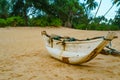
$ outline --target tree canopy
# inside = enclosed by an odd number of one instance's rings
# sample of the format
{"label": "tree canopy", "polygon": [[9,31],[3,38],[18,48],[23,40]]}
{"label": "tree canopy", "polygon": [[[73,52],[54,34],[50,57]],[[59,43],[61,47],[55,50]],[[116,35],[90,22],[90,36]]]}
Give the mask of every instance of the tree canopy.
{"label": "tree canopy", "polygon": [[[119,20],[120,16],[119,9],[114,19],[110,22],[113,22],[110,24],[108,20],[105,19],[105,16],[111,9],[114,5],[120,6],[120,0],[112,0],[113,5],[110,8],[105,14],[104,16],[102,16],[96,17],[97,14],[101,5],[102,1],[102,0],[98,3],[96,0],[0,0],[0,20],[5,21],[7,22],[0,22],[0,26],[4,24],[6,26],[10,26],[10,24],[14,24],[15,26],[19,25],[18,26],[22,25],[25,26],[57,26],[55,25],[80,29],[95,29],[98,27],[100,27],[100,25],[104,23],[104,24],[109,26],[114,25],[119,27],[120,28]],[[91,11],[96,9],[97,8],[98,8],[96,13],[95,14],[94,16],[91,12]],[[5,20],[2,20],[3,19]],[[96,28],[95,27],[96,25]]]}

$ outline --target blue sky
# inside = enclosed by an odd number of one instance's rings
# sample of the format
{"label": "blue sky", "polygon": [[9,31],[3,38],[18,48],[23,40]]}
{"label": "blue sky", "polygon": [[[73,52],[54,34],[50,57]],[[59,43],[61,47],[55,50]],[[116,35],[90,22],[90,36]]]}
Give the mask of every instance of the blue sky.
{"label": "blue sky", "polygon": [[[105,14],[110,7],[112,6],[112,2],[111,1],[113,0],[102,0],[102,2],[98,13],[97,16],[101,16]],[[117,10],[118,10],[118,7],[116,7],[116,4],[105,17],[108,19],[112,18],[113,19],[115,15]],[[93,13],[94,15],[96,11],[97,10],[95,10],[91,12]],[[95,0],[99,3],[101,1],[99,0]],[[97,9],[97,8],[96,7],[96,9]]]}

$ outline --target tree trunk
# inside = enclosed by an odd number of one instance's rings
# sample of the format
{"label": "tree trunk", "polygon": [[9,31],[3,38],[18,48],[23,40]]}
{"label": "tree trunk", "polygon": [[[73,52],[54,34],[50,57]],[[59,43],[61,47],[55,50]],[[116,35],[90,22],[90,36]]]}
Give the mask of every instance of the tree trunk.
{"label": "tree trunk", "polygon": [[70,10],[67,21],[65,23],[65,27],[66,27],[72,28],[72,12]]}
{"label": "tree trunk", "polygon": [[28,18],[26,14],[27,13],[24,13],[25,25],[26,26],[28,26]]}
{"label": "tree trunk", "polygon": [[27,14],[26,10],[27,12],[27,7],[25,3],[24,5],[23,14],[24,14],[25,26],[28,26],[28,18]]}
{"label": "tree trunk", "polygon": [[112,8],[113,8],[114,4],[113,4],[104,15],[104,18],[109,12]]}
{"label": "tree trunk", "polygon": [[103,0],[100,0],[100,2],[97,10],[94,17],[95,18],[100,8],[102,1]]}
{"label": "tree trunk", "polygon": [[73,28],[72,27],[72,25],[70,21],[66,21],[65,23],[65,27]]}

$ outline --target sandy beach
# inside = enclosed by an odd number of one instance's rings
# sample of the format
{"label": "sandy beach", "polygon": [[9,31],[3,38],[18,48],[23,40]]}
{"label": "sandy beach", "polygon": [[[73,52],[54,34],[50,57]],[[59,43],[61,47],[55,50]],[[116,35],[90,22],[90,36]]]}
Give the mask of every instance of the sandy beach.
{"label": "sandy beach", "polygon": [[[84,39],[98,36],[102,36],[106,35],[109,31],[95,31],[79,30],[67,28],[59,27],[61,28],[54,28],[46,27],[48,28],[32,27],[10,27],[6,28],[0,28],[0,80],[120,80],[120,56],[105,55],[101,54],[97,55],[94,59],[86,63],[79,65],[72,65],[64,63],[55,59],[51,57],[45,47],[45,45],[41,35],[41,31],[45,30],[50,34],[55,34],[63,36],[67,36],[74,37],[80,39]],[[112,47],[120,51],[120,31],[114,31],[118,37],[118,38],[113,40],[112,43]]]}

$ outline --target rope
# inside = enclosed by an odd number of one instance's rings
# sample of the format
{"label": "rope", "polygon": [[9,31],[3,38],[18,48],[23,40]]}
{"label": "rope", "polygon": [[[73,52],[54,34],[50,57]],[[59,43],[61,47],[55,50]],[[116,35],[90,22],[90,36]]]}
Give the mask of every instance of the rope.
{"label": "rope", "polygon": [[104,38],[104,36],[96,37],[84,39],[79,40],[81,39],[77,39],[72,37],[71,38],[69,37],[65,37],[57,36],[53,36],[51,37],[50,35],[46,35],[46,36],[55,40],[64,41],[72,42],[73,41],[87,41],[97,39],[103,38],[104,40],[108,40],[112,41],[109,39]]}
{"label": "rope", "polygon": [[51,39],[62,41],[64,41],[62,40],[70,42],[73,41],[87,41],[96,39],[103,38],[106,40],[110,40],[109,39],[105,39],[104,36],[96,37],[91,38],[83,39],[80,40],[72,37],[73,38],[67,37],[62,37],[57,35],[51,36],[46,33],[46,31],[44,31],[40,34],[45,35]]}
{"label": "rope", "polygon": [[108,39],[103,37],[103,39],[108,41],[112,41],[112,39]]}
{"label": "rope", "polygon": [[103,38],[104,40],[104,36],[99,36],[101,37],[96,37],[84,39],[78,40],[80,39],[76,39],[76,41],[86,41],[98,39]]}
{"label": "rope", "polygon": [[[51,39],[62,41],[66,41],[70,42],[75,41],[87,41],[97,39],[103,38],[103,39],[108,41],[112,41],[112,39],[108,39],[103,36],[96,37],[84,39],[79,40],[81,39],[77,39],[72,37],[73,38],[67,37],[62,37],[57,35],[51,36],[46,33],[46,31],[42,31],[42,33],[40,34],[45,35]],[[117,36],[114,36],[114,38],[117,38]]]}
{"label": "rope", "polygon": [[[53,40],[57,40],[61,42],[55,43],[58,44],[62,43],[62,45],[66,44],[66,41],[67,42],[81,41],[88,41],[102,38],[103,40],[112,41],[112,39],[107,39],[103,36],[96,37],[84,39],[78,39],[71,37],[63,37],[56,35],[51,35],[51,36],[46,33],[44,34],[45,36],[46,34],[47,38],[48,36],[51,41],[51,47],[53,47],[52,43],[53,45]],[[69,44],[71,43],[67,43],[68,44]],[[72,42],[72,44],[73,44],[73,43]],[[110,43],[110,45],[111,45],[111,44]]]}

